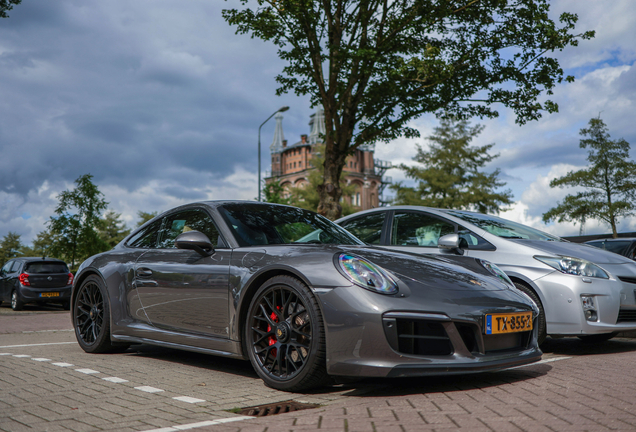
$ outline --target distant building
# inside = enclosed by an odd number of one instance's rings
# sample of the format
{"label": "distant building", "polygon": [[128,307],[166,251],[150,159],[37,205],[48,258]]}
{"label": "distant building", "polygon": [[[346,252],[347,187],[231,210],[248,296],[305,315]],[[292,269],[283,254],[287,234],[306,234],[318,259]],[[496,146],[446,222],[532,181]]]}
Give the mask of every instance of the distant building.
{"label": "distant building", "polygon": [[[289,146],[284,137],[282,122],[283,116],[280,112],[275,116],[276,124],[273,142],[270,147],[271,155],[271,174],[264,180],[268,183],[277,178],[285,189],[292,187],[301,187],[308,184],[308,174],[314,168],[310,162],[316,151],[316,146],[323,143],[321,138],[325,133],[324,111],[320,108],[310,116],[309,127],[310,131],[309,135],[301,135],[301,140]],[[382,194],[385,188],[392,180],[388,177],[383,177],[384,173],[391,167],[391,163],[374,159],[374,145],[365,145],[358,148],[353,155],[347,157],[344,169],[344,181],[355,186],[355,190],[352,195],[342,198],[360,210],[365,210],[383,205]]]}

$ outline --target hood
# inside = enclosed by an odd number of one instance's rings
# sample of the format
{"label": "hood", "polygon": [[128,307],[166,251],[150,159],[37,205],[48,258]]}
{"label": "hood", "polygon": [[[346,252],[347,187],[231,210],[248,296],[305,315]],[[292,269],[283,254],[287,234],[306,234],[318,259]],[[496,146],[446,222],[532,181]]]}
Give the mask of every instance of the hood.
{"label": "hood", "polygon": [[365,258],[386,270],[405,282],[415,281],[432,289],[459,291],[487,290],[492,291],[508,290],[510,288],[488,272],[476,259],[467,257],[442,257],[431,255],[421,255],[389,251],[385,249],[361,248],[343,248],[343,251]]}
{"label": "hood", "polygon": [[617,264],[634,263],[634,261],[620,255],[597,248],[589,245],[567,242],[530,240],[512,239],[511,241],[521,245],[530,247],[544,253],[551,255],[558,255],[584,259],[597,264]]}

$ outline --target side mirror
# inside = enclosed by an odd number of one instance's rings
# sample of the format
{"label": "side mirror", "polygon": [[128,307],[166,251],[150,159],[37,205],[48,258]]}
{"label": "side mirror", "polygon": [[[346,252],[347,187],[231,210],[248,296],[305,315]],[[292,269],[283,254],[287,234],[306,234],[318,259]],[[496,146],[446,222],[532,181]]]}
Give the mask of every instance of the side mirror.
{"label": "side mirror", "polygon": [[464,251],[460,246],[460,242],[461,240],[458,234],[454,233],[455,234],[448,234],[443,236],[438,239],[438,248],[439,248],[445,251],[454,253],[459,255],[463,255]]}
{"label": "side mirror", "polygon": [[188,231],[179,235],[175,240],[175,245],[178,249],[193,250],[203,256],[210,256],[214,254],[214,247],[208,237],[204,234],[198,231]]}

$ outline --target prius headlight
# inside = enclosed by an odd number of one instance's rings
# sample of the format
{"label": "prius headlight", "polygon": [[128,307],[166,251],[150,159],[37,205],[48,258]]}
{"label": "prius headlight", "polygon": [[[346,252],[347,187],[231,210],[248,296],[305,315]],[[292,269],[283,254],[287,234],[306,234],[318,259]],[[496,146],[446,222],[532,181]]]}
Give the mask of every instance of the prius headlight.
{"label": "prius headlight", "polygon": [[361,257],[352,254],[344,253],[338,254],[337,264],[342,273],[352,282],[359,286],[372,291],[383,294],[395,294],[399,291],[397,285],[393,280],[382,268]]}
{"label": "prius headlight", "polygon": [[563,256],[559,257],[534,256],[534,258],[563,273],[568,274],[589,277],[608,279],[609,275],[605,271],[595,264],[586,260],[582,259]]}
{"label": "prius headlight", "polygon": [[481,259],[477,259],[483,267],[494,276],[498,278],[503,282],[509,287],[516,289],[515,286],[508,276],[495,264],[489,261]]}

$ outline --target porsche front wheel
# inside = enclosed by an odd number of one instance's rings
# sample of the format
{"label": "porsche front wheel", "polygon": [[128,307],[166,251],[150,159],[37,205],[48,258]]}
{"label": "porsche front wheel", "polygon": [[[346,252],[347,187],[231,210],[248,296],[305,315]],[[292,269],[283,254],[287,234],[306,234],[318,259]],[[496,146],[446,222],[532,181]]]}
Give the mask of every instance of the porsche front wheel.
{"label": "porsche front wheel", "polygon": [[249,358],[255,370],[267,386],[284,391],[294,391],[305,390],[323,385],[327,383],[324,327],[317,301],[307,286],[297,279],[289,276],[275,276],[260,287],[253,298],[249,307],[245,329],[245,340]]}

